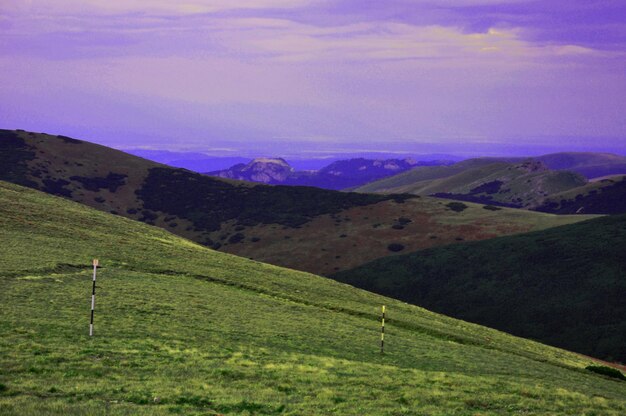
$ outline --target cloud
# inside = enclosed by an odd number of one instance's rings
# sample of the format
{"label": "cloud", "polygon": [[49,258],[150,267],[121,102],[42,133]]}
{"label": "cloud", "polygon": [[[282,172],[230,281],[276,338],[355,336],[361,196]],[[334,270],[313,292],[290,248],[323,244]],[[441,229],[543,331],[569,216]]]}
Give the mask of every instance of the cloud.
{"label": "cloud", "polygon": [[13,14],[26,13],[53,15],[95,15],[128,14],[136,13],[149,15],[150,14],[182,15],[192,14],[213,13],[227,10],[248,9],[290,9],[302,7],[311,4],[313,0],[187,0],[177,1],[163,0],[29,0],[5,0],[4,4],[0,7],[0,11]]}

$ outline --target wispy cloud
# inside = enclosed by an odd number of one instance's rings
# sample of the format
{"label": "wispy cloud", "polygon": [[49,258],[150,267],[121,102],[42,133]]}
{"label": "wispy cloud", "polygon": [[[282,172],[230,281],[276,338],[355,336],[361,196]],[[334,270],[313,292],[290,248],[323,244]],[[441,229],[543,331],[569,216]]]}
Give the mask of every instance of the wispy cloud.
{"label": "wispy cloud", "polygon": [[254,9],[290,9],[302,7],[311,4],[314,0],[185,0],[179,1],[161,0],[27,0],[4,0],[0,7],[0,11],[11,14],[28,13],[54,15],[88,15],[135,14],[149,15],[153,14],[172,15],[180,15],[212,13],[230,10]]}
{"label": "wispy cloud", "polygon": [[105,126],[133,138],[149,135],[217,136],[235,138],[309,137],[354,140],[439,139],[446,142],[459,137],[495,139],[509,135],[626,135],[621,109],[626,105],[626,21],[626,3],[622,0],[370,0],[184,0],[179,2],[162,0],[3,0],[0,5],[0,111],[6,120],[45,120],[51,123],[63,119],[62,126]]}

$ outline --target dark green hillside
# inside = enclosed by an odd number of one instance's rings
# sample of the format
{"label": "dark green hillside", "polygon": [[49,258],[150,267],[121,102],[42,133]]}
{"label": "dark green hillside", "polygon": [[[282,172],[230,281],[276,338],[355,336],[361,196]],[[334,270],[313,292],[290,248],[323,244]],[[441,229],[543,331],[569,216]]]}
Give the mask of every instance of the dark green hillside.
{"label": "dark green hillside", "polygon": [[259,224],[278,224],[290,227],[299,227],[318,215],[333,214],[352,207],[369,205],[388,200],[402,202],[414,196],[406,195],[384,196],[380,195],[334,192],[312,187],[264,186],[243,186],[230,183],[181,169],[163,168],[151,168],[143,186],[135,192],[143,202],[144,209],[169,213],[191,221],[197,230],[216,231],[220,229],[222,223],[232,220],[237,224],[243,226],[253,226]]}
{"label": "dark green hillside", "polygon": [[[167,232],[30,189],[0,182],[0,414],[4,416],[233,415],[403,415],[458,416],[519,414],[534,415],[587,415],[620,416],[626,413],[626,382],[586,369],[599,363],[578,355],[437,314],[317,276],[273,266],[210,250]],[[99,257],[94,338],[88,336],[91,284],[91,258]],[[378,352],[380,305],[388,305],[386,354]]]}
{"label": "dark green hillside", "polygon": [[337,280],[434,310],[449,315],[601,358],[626,362],[626,215],[602,218],[526,234],[437,248],[379,260],[355,269],[333,275]]}
{"label": "dark green hillside", "polygon": [[575,188],[563,193],[556,194],[547,199],[543,204],[535,209],[539,211],[560,214],[617,214],[626,213],[626,176],[616,176],[614,177],[601,179],[581,187]]}

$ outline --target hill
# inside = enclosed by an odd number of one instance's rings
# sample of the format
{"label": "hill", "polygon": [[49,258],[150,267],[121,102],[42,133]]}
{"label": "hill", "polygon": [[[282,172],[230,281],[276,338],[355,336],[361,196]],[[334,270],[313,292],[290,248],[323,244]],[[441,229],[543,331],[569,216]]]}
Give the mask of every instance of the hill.
{"label": "hill", "polygon": [[[626,383],[585,370],[591,359],[447,317],[313,275],[275,267],[210,250],[166,232],[23,187],[0,182],[0,381],[0,412],[4,415],[211,415],[226,414],[289,415],[301,414],[388,415],[408,414],[451,415],[523,413],[560,415],[583,414],[622,415],[626,410]],[[91,283],[90,261],[99,257],[94,338],[88,336]],[[388,306],[385,355],[379,353],[379,308],[382,303]]]}
{"label": "hill", "polygon": [[541,163],[553,171],[568,171],[575,172],[589,179],[593,179],[605,176],[620,174],[626,174],[626,156],[607,153],[579,152],[563,152],[539,156],[527,157],[499,157],[467,159],[449,166],[437,167],[419,167],[381,180],[366,184],[353,190],[360,192],[389,192],[401,190],[409,193],[413,188],[417,189],[424,185],[423,181],[431,181],[450,177],[468,170],[496,163],[520,164],[530,160]]}
{"label": "hill", "polygon": [[626,215],[603,217],[579,223],[521,235],[503,237],[485,241],[447,246],[379,260],[352,270],[336,274],[333,278],[369,290],[409,302],[452,316],[503,330],[518,335],[594,356],[626,362],[626,276],[626,256],[623,248],[626,244]]}
{"label": "hill", "polygon": [[358,192],[373,193],[391,192],[392,189],[401,189],[406,187],[410,190],[403,192],[409,192],[412,187],[428,181],[450,177],[466,170],[488,165],[498,162],[498,160],[487,158],[477,158],[463,161],[447,166],[434,166],[418,167],[402,173],[355,188],[354,190]]}
{"label": "hill", "polygon": [[619,214],[626,213],[626,176],[614,176],[599,179],[582,186],[571,189],[565,192],[558,193],[550,196],[539,206],[535,209],[539,211],[560,214]]}
{"label": "hill", "polygon": [[371,195],[331,191],[307,187],[271,186],[211,177],[162,165],[102,146],[66,137],[24,132],[0,131],[0,178],[67,198],[95,208],[160,227],[209,247],[280,265],[322,274],[353,267],[393,253],[388,248],[401,246],[406,251],[463,240],[473,240],[526,231],[583,220],[577,217],[561,217],[545,214],[512,212],[508,210],[488,211],[479,206],[470,206],[461,212],[451,210],[447,201],[404,195]]}
{"label": "hill", "polygon": [[459,200],[519,208],[531,209],[541,204],[547,196],[574,188],[586,184],[586,179],[579,174],[568,171],[552,171],[540,162],[530,160],[520,163],[498,163],[474,169],[470,169],[456,175],[429,183],[413,193],[430,194],[434,196]]}
{"label": "hill", "polygon": [[463,162],[437,170],[414,170],[398,177],[389,178],[386,182],[376,182],[357,189],[357,191],[377,190],[381,193],[408,193],[420,195],[431,195],[442,198],[519,208],[532,208],[541,204],[547,196],[581,186],[588,182],[581,174],[568,171],[552,171],[541,162],[530,160],[512,163],[504,162],[494,162],[490,159],[477,159]]}
{"label": "hill", "polygon": [[535,157],[535,159],[540,161],[553,170],[568,170],[576,172],[590,179],[611,175],[620,174],[626,174],[626,156],[607,153],[579,152],[562,152]]}
{"label": "hill", "polygon": [[411,159],[398,159],[376,160],[361,158],[336,161],[318,170],[312,171],[297,171],[290,166],[288,162],[281,158],[257,158],[246,164],[241,163],[224,170],[209,172],[205,174],[212,176],[270,184],[277,184],[295,186],[311,186],[325,189],[338,190],[357,186],[419,166],[440,165],[449,163],[444,161],[417,162]]}

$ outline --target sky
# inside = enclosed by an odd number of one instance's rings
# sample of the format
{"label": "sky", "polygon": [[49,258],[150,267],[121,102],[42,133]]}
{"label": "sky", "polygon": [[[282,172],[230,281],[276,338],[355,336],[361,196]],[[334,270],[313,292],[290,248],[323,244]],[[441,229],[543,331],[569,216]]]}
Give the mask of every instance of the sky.
{"label": "sky", "polygon": [[191,0],[1,0],[0,5],[0,128],[14,128],[68,135],[116,147],[180,150],[209,150],[226,154],[245,149],[278,156],[282,151],[347,149],[489,154],[530,153],[546,150],[607,150],[626,154],[626,4],[625,0],[217,0],[209,1]]}

